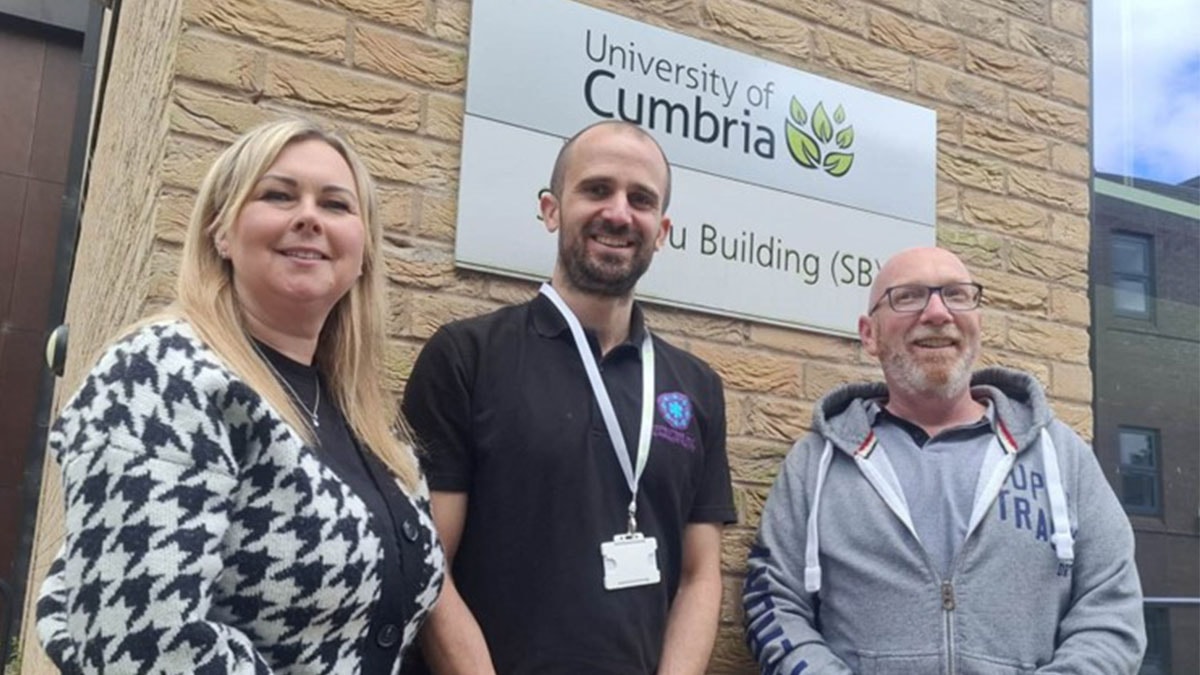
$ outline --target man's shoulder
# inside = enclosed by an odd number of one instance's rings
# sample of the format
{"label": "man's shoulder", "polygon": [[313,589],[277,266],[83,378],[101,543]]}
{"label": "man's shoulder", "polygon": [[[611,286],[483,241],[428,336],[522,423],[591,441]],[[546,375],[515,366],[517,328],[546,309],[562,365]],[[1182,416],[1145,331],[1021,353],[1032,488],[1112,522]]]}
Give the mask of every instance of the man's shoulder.
{"label": "man's shoulder", "polygon": [[515,329],[521,329],[526,325],[530,310],[531,301],[503,306],[486,313],[447,322],[437,329],[429,341],[448,340],[458,343],[468,343],[481,347],[485,347],[500,337]]}
{"label": "man's shoulder", "polygon": [[692,353],[671,343],[657,333],[652,333],[657,357],[668,363],[674,368],[682,371],[690,377],[706,380],[712,379],[720,382],[721,378],[706,361]]}

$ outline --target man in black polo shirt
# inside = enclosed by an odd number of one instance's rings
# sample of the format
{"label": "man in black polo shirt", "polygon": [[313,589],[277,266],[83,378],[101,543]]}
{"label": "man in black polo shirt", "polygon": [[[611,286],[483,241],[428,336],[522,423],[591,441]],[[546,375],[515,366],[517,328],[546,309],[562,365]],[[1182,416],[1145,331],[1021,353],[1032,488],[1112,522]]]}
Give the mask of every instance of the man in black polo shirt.
{"label": "man in black polo shirt", "polygon": [[434,673],[591,673],[619,675],[704,672],[715,637],[721,596],[720,547],[722,525],[735,519],[725,447],[725,412],[721,379],[703,362],[648,333],[632,290],[667,237],[670,169],[659,145],[638,126],[604,121],[584,130],[564,144],[539,207],[549,232],[558,234],[558,255],[551,282],[530,302],[442,327],[422,349],[406,389],[403,409],[424,450],[434,518],[453,569],[423,637],[424,655]]}

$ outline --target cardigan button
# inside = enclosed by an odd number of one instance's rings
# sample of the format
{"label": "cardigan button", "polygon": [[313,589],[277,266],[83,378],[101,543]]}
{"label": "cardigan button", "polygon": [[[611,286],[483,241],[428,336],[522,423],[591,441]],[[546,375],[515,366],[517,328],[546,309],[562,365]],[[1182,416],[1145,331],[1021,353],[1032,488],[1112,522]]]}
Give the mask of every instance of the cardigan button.
{"label": "cardigan button", "polygon": [[410,520],[407,519],[403,521],[401,528],[406,539],[411,542],[415,542],[419,535],[418,527]]}
{"label": "cardigan button", "polygon": [[378,646],[385,649],[389,649],[395,646],[400,641],[400,629],[394,624],[389,623],[383,626],[378,633],[376,640]]}

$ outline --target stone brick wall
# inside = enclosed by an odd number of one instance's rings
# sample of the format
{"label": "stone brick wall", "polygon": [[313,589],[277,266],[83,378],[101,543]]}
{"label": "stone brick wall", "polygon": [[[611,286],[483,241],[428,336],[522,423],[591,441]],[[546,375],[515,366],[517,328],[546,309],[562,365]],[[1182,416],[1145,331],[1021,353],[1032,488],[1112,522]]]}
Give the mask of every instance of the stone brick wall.
{"label": "stone brick wall", "polygon": [[[91,351],[120,325],[169,297],[183,229],[200,177],[222,145],[255,123],[286,111],[316,115],[347,131],[381,184],[392,290],[390,382],[399,390],[423,341],[442,323],[531,297],[534,285],[453,268],[453,240],[470,4],[461,0],[125,0],[119,33],[70,303],[73,347],[63,390],[76,385]],[[1089,437],[1091,432],[1087,286],[1089,138],[1089,10],[1083,1],[1069,0],[585,0],[588,4],[824,76],[934,108],[938,113],[938,242],[960,253],[987,287],[984,361],[1029,369],[1047,385],[1059,415]],[[877,367],[853,341],[677,310],[650,308],[648,315],[655,330],[709,361],[727,382],[730,453],[741,522],[725,536],[726,601],[711,673],[754,672],[742,643],[738,602],[744,557],[777,466],[792,441],[807,430],[814,401],[831,387],[848,380],[879,377]],[[59,497],[53,486],[44,491],[33,589],[60,537]],[[26,631],[26,664],[36,659],[33,636]]]}

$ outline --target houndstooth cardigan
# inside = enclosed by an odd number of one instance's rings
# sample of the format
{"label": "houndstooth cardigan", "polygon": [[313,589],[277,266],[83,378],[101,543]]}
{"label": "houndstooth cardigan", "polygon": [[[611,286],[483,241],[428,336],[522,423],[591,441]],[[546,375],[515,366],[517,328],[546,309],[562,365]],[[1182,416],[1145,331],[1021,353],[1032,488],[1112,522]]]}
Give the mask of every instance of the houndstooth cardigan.
{"label": "houndstooth cardigan", "polygon": [[[209,673],[358,673],[374,604],[380,595],[383,550],[365,505],[259,395],[222,364],[183,321],[151,324],[111,346],[67,405],[50,433],[50,447],[62,469],[66,514],[66,538],[42,588],[37,607],[37,630],[48,653],[64,672]],[[436,536],[430,536],[424,563],[428,576],[415,604],[420,608],[403,628],[402,655],[440,592],[445,561]],[[424,482],[414,499],[422,526],[433,532]]]}

